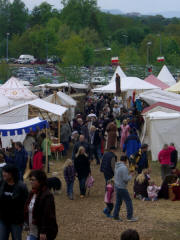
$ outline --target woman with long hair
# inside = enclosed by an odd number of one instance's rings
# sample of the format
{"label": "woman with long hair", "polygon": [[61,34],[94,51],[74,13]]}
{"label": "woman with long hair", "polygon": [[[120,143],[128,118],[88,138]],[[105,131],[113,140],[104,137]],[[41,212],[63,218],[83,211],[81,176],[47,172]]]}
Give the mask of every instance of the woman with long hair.
{"label": "woman with long hair", "polygon": [[91,172],[90,167],[90,163],[88,157],[88,156],[85,151],[85,149],[82,145],[81,147],[79,147],[77,154],[75,156],[74,165],[77,176],[79,181],[80,193],[80,197],[83,199],[86,193],[86,182],[87,178],[90,174]]}
{"label": "woman with long hair", "polygon": [[148,198],[148,195],[147,188],[149,185],[149,179],[147,175],[147,169],[144,169],[141,174],[138,174],[134,181],[134,197],[140,199]]}
{"label": "woman with long hair", "polygon": [[32,188],[25,206],[25,222],[27,223],[29,230],[29,240],[54,240],[56,237],[58,231],[58,227],[56,222],[56,218],[54,198],[52,194],[50,192],[47,186],[47,178],[45,172],[44,172],[40,170],[33,170],[29,176]]}

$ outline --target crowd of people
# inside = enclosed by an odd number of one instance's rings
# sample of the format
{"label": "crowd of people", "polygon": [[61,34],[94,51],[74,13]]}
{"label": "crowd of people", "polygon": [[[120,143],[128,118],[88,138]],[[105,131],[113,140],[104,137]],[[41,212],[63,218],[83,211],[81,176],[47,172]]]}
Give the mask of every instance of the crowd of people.
{"label": "crowd of people", "polygon": [[[169,147],[166,143],[159,153],[158,159],[161,166],[162,186],[157,186],[151,177],[151,173],[148,149],[148,144],[141,144],[140,135],[143,123],[141,112],[143,105],[138,99],[128,98],[127,102],[123,102],[121,98],[102,94],[99,96],[88,94],[85,102],[84,111],[77,114],[71,123],[64,119],[61,125],[61,142],[64,147],[62,154],[65,158],[68,154],[68,159],[65,161],[63,171],[67,189],[67,195],[70,200],[74,200],[74,181],[77,176],[79,183],[80,198],[82,199],[86,197],[87,183],[89,180],[89,186],[93,185],[93,181],[91,169],[91,164],[94,159],[97,166],[104,175],[105,185],[105,194],[104,201],[106,206],[102,212],[108,217],[118,221],[123,221],[119,214],[123,200],[125,202],[127,211],[127,221],[134,222],[139,220],[133,213],[133,203],[127,188],[128,182],[134,178],[134,185],[133,190],[135,198],[145,201],[155,201],[161,198],[167,198],[168,192],[168,184],[177,182],[180,174],[176,167],[178,158],[176,148],[172,142]],[[8,240],[10,232],[14,240],[21,240],[22,226],[28,231],[28,240],[53,240],[57,236],[58,229],[56,218],[54,199],[53,195],[48,188],[46,175],[44,169],[46,154],[51,157],[51,138],[42,132],[30,132],[26,137],[23,143],[12,143],[12,149],[1,150],[0,157],[0,240]],[[29,176],[32,190],[28,193],[27,186],[23,182],[27,166],[32,170]],[[57,137],[58,133],[57,127],[54,123],[50,125],[52,137]],[[125,233],[120,239],[128,239]],[[72,155],[69,150],[69,145],[71,141]],[[137,236],[133,239],[139,239],[138,235],[134,233]],[[49,164],[48,165],[48,171],[50,171]],[[127,234],[132,234],[130,230]]]}

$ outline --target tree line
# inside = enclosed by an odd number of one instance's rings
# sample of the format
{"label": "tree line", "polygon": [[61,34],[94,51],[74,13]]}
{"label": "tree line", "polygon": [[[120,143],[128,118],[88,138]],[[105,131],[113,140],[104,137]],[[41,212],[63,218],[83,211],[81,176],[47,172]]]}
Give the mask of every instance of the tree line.
{"label": "tree line", "polygon": [[[56,56],[60,57],[64,66],[76,66],[103,65],[110,64],[110,58],[114,56],[118,56],[121,64],[141,64],[145,65],[147,62],[147,53],[149,57],[148,62],[152,64],[158,64],[156,58],[161,55],[164,56],[167,64],[176,66],[180,65],[180,19],[176,18],[167,19],[160,15],[154,16],[142,16],[138,17],[134,16],[116,15],[103,12],[98,8],[96,0],[62,0],[63,8],[60,10],[55,9],[45,1],[31,11],[28,10],[24,3],[20,0],[0,0],[0,58],[6,57],[7,37],[8,39],[8,49],[9,57],[17,58],[22,54],[30,54],[39,59],[44,59],[50,56]],[[149,47],[146,43],[150,43]]]}

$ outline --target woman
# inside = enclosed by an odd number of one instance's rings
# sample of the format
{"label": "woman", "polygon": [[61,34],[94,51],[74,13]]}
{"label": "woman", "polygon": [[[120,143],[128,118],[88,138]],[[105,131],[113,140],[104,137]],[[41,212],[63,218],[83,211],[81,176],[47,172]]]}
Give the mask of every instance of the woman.
{"label": "woman", "polygon": [[53,196],[50,192],[47,186],[47,179],[46,175],[43,171],[39,170],[35,170],[31,172],[30,176],[30,180],[32,188],[25,206],[25,219],[29,229],[29,240],[54,240],[56,237],[58,231],[58,227],[56,221],[55,205]]}
{"label": "woman", "polygon": [[107,126],[106,129],[106,130],[108,134],[107,141],[107,149],[110,149],[112,147],[117,147],[117,127],[115,121],[110,122]]}
{"label": "woman", "polygon": [[134,181],[134,197],[140,199],[147,199],[148,197],[147,187],[149,186],[149,179],[147,175],[147,171],[145,168],[142,173],[137,175],[137,176]]}
{"label": "woman", "polygon": [[43,168],[43,154],[39,145],[35,145],[34,149],[35,153],[34,151],[33,161],[33,165],[32,169],[35,170],[40,169],[38,170],[42,170]]}
{"label": "woman", "polygon": [[85,148],[82,146],[80,146],[78,151],[76,155],[75,156],[74,164],[75,170],[76,171],[79,182],[80,192],[80,197],[83,199],[86,193],[86,182],[87,178],[90,174],[91,172],[90,167],[90,163],[88,157],[88,156],[85,151]]}
{"label": "woman", "polygon": [[13,165],[7,164],[7,165],[3,167],[2,172],[3,179],[0,183],[0,240],[8,240],[10,234],[12,235],[12,239],[18,240],[22,240],[22,226],[24,222],[24,206],[28,196],[28,191],[26,186],[23,182],[19,181],[19,176],[18,169]]}
{"label": "woman", "polygon": [[128,124],[127,120],[125,119],[124,118],[123,123],[121,126],[121,136],[120,145],[120,149],[123,150],[123,146],[126,139],[129,135],[130,126]]}
{"label": "woman", "polygon": [[167,146],[169,145],[165,144],[164,143],[163,149],[159,152],[158,157],[158,159],[161,165],[161,174],[162,180],[163,182],[166,176],[171,174],[171,167],[170,169],[171,163],[171,148]]}

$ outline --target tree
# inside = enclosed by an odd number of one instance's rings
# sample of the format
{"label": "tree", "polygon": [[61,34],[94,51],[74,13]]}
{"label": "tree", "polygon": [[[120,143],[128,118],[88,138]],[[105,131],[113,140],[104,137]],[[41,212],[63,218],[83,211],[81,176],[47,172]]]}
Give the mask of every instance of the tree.
{"label": "tree", "polygon": [[41,3],[39,6],[34,7],[34,9],[32,11],[30,18],[30,25],[33,26],[38,24],[39,25],[45,25],[53,15],[52,5],[51,5],[46,2]]}
{"label": "tree", "polygon": [[3,60],[0,64],[0,81],[2,85],[6,80],[7,82],[8,77],[9,79],[10,74],[10,70],[8,64],[4,61]]}

